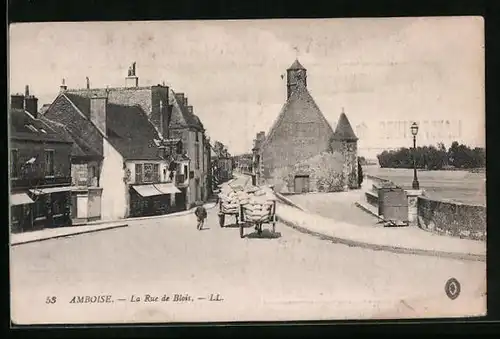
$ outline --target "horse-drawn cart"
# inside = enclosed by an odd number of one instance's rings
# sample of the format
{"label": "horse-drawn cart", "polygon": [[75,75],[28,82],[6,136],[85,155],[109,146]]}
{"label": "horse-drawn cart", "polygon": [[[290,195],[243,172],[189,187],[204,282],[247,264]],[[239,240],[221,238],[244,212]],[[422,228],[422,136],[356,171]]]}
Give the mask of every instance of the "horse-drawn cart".
{"label": "horse-drawn cart", "polygon": [[276,215],[276,201],[269,201],[262,204],[248,205],[242,205],[240,214],[241,216],[241,222],[239,226],[240,232],[240,237],[243,238],[244,236],[244,225],[247,223],[253,225],[259,236],[262,232],[263,228],[263,224],[272,224],[272,232],[274,235],[277,220]]}
{"label": "horse-drawn cart", "polygon": [[219,212],[218,214],[220,227],[224,227],[226,214],[227,215],[231,215],[235,217],[236,224],[240,223],[239,222],[240,209],[240,205],[231,205],[221,200],[219,202]]}

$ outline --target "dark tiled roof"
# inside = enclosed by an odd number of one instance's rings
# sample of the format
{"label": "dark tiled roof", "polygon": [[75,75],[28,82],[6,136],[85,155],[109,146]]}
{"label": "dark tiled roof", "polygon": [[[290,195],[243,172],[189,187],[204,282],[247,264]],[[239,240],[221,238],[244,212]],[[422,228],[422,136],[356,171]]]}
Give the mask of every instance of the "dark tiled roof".
{"label": "dark tiled roof", "polygon": [[305,70],[305,69],[300,63],[297,58],[292,65],[287,69],[290,70],[299,70],[297,69]]}
{"label": "dark tiled roof", "polygon": [[88,119],[90,116],[90,99],[89,101],[90,96],[86,96],[74,94],[69,92],[65,92],[64,95],[82,112]]}
{"label": "dark tiled roof", "polygon": [[[259,144],[259,148],[262,149],[271,141],[282,123],[287,116],[292,116],[303,121],[295,121],[298,122],[303,122],[308,123],[311,119],[321,121],[323,126],[327,126],[326,129],[329,133],[333,134],[333,130],[307,89],[308,88],[302,88],[293,92],[289,98],[284,104],[280,113],[267,134]],[[301,112],[297,111],[297,109],[301,109],[304,108]]]}
{"label": "dark tiled roof", "polygon": [[[138,105],[132,106],[128,106],[110,103],[108,101],[107,108],[107,116],[106,120],[107,138],[110,142],[125,159],[132,160],[157,160],[161,159],[157,146],[153,139],[160,139],[156,130],[141,107]],[[90,96],[86,95],[81,96],[74,93],[65,93],[66,97],[71,100],[86,117],[90,117]]]}
{"label": "dark tiled roof", "polygon": [[48,109],[50,106],[50,104],[44,104],[39,110],[39,114],[43,115]]}
{"label": "dark tiled roof", "polygon": [[138,106],[126,106],[114,104],[108,104],[107,109],[107,118],[108,140],[120,153],[125,159],[132,160],[161,160],[158,146],[155,144],[154,139],[160,139],[156,130],[147,117],[144,111]]}
{"label": "dark tiled roof", "polygon": [[[77,144],[74,148],[74,156],[80,156],[84,154],[90,155],[94,154],[102,157],[103,153],[103,138],[101,134],[84,114],[88,115],[88,111],[81,111],[65,94],[57,96],[46,112],[43,117],[57,123],[61,124],[71,134],[72,138]],[[81,100],[82,105],[86,103]]]}
{"label": "dark tiled roof", "polygon": [[73,145],[71,153],[71,157],[96,157],[101,158],[102,154],[92,148],[88,143],[73,132],[68,129],[64,124],[50,120],[45,117],[41,118],[46,124],[51,126],[55,130],[56,130],[61,134],[67,135],[67,138],[73,141]]}
{"label": "dark tiled roof", "polygon": [[[108,102],[111,103],[120,105],[131,106],[138,105],[148,114],[152,111],[151,103],[152,91],[150,86],[148,87],[128,87],[106,88],[78,89],[71,89],[64,92],[73,101],[79,108],[78,104],[89,105],[91,104],[88,102],[77,102],[83,98],[89,98],[95,95],[102,96],[106,94],[108,95]],[[88,108],[84,110],[88,113]]]}
{"label": "dark tiled roof", "polygon": [[22,109],[10,109],[10,129],[11,137],[28,140],[39,141],[47,141],[72,143],[72,141],[67,134],[58,130],[53,128],[53,126],[46,124],[43,120],[36,118],[29,113]]}
{"label": "dark tiled roof", "polygon": [[334,140],[354,141],[358,140],[345,113],[341,113],[333,136]]}
{"label": "dark tiled roof", "polygon": [[169,104],[172,105],[171,128],[194,127],[200,129],[204,129],[204,128],[199,118],[193,113],[189,112],[188,108],[177,98],[174,91],[170,89],[169,94]]}

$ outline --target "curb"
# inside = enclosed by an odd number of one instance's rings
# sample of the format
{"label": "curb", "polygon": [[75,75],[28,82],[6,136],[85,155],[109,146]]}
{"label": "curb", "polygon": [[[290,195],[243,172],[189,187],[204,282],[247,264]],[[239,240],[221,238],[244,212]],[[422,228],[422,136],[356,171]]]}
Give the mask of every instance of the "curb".
{"label": "curb", "polygon": [[303,233],[309,234],[318,237],[323,240],[328,240],[340,244],[346,245],[352,247],[357,247],[379,251],[385,251],[395,253],[437,257],[461,260],[486,262],[486,255],[477,254],[461,253],[416,249],[394,246],[373,244],[354,240],[350,240],[336,237],[313,231],[286,220],[278,216],[279,220],[286,225]]}
{"label": "curb", "polygon": [[[164,218],[179,217],[187,215],[194,213],[195,208],[188,210],[169,214],[165,214],[153,216],[143,217],[128,218],[122,219],[120,220],[127,221],[139,221],[144,220],[159,219]],[[216,207],[218,205],[215,203],[209,203],[213,206],[205,206],[206,209],[212,209]]]}
{"label": "curb", "polygon": [[375,213],[367,207],[362,204],[358,202],[354,202],[355,206],[359,208],[365,212],[377,218],[382,221],[384,221],[383,218],[376,213]]}
{"label": "curb", "polygon": [[89,233],[93,233],[101,231],[114,229],[119,228],[126,227],[129,225],[126,223],[121,223],[123,224],[114,225],[108,226],[110,227],[105,227],[96,229],[92,229],[83,231],[77,231],[77,232],[58,235],[29,240],[16,242],[14,243],[10,243],[10,246],[16,246],[18,245],[30,243],[59,238],[62,238],[77,235]]}
{"label": "curb", "polygon": [[299,205],[295,203],[289,199],[277,192],[274,192],[277,198],[279,199],[284,203],[291,206],[296,208],[302,211],[306,212],[308,211]]}

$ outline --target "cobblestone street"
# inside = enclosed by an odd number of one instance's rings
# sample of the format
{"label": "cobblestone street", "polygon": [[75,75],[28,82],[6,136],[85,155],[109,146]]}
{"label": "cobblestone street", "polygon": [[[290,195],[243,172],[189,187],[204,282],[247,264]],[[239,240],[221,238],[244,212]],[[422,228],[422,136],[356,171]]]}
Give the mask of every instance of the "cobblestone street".
{"label": "cobblestone street", "polygon": [[[481,263],[374,251],[334,244],[293,230],[282,224],[276,226],[279,237],[255,237],[251,228],[246,229],[247,238],[240,239],[238,229],[230,226],[220,229],[217,218],[217,209],[210,209],[205,231],[196,231],[194,215],[131,222],[129,227],[22,245],[12,248],[11,257],[12,312],[14,321],[41,323],[110,322],[227,321],[369,318],[380,317],[450,316],[464,314],[474,315],[485,312],[485,264]],[[144,303],[145,294],[156,295],[190,294],[194,301],[178,303]],[[70,302],[74,296],[97,295],[111,295],[114,302],[107,304],[75,304]],[[455,300],[449,300],[444,291],[445,281],[454,276],[461,284],[461,295]],[[45,304],[49,296],[55,296],[57,301],[52,304]],[[207,301],[211,294],[214,300],[218,294],[223,301]],[[141,302],[131,302],[132,296],[141,297]]]}

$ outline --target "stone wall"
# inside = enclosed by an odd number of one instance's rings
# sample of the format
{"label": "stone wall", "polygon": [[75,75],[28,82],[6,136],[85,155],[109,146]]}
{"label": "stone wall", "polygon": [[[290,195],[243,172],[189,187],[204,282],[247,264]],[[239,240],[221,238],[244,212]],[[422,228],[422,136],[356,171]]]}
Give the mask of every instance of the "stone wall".
{"label": "stone wall", "polygon": [[343,172],[344,164],[344,157],[339,153],[329,153],[325,152],[301,162],[293,166],[283,167],[276,169],[272,172],[271,177],[264,182],[267,184],[274,184],[276,192],[285,193],[294,193],[294,181],[296,175],[308,175],[310,192],[331,192],[342,191],[345,184],[345,177]]}
{"label": "stone wall", "polygon": [[418,197],[418,218],[419,226],[423,229],[441,234],[445,234],[469,239],[482,240],[486,240],[486,207],[478,205],[469,205],[461,203],[431,199],[427,197]]}
{"label": "stone wall", "polygon": [[346,172],[347,170],[347,184],[349,189],[355,189],[359,188],[358,176],[357,157],[357,142],[346,142],[344,148],[345,166],[347,167]]}

